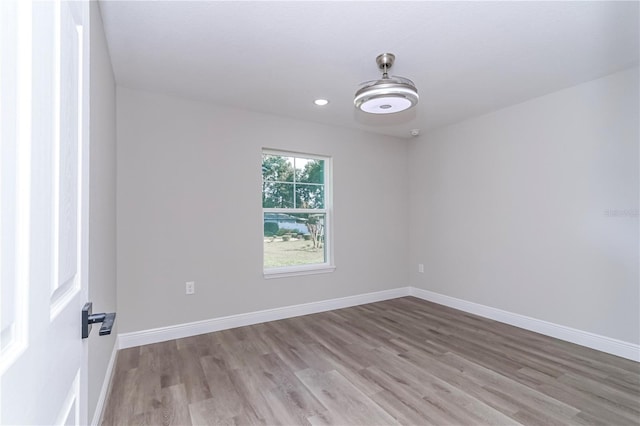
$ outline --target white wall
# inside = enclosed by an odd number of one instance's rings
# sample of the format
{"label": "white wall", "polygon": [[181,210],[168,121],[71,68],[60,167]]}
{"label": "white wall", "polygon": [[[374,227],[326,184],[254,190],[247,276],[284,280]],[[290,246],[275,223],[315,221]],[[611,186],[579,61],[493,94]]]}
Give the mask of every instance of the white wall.
{"label": "white wall", "polygon": [[[90,186],[89,243],[89,300],[93,301],[94,312],[112,312],[116,310],[116,158],[115,83],[102,25],[98,3],[93,0],[90,4],[91,19],[90,26],[91,35],[90,58]],[[114,329],[110,336],[98,336],[96,328],[88,340],[88,413],[91,420],[96,407],[118,331],[119,318],[117,316]]]}
{"label": "white wall", "polygon": [[[638,226],[639,190],[638,71],[637,67],[448,127],[411,142],[409,149],[410,191],[410,282],[412,286],[633,343],[640,343],[640,298]],[[417,263],[425,264],[425,274],[417,273]]]}
{"label": "white wall", "polygon": [[[121,333],[141,330],[405,286],[409,279],[406,264],[408,254],[406,144],[403,140],[227,108],[119,87],[117,93],[118,143],[117,147],[118,311]],[[262,274],[261,147],[333,156],[334,183],[334,247],[336,271],[328,274],[265,280]],[[185,296],[185,281],[196,281],[196,295]]]}

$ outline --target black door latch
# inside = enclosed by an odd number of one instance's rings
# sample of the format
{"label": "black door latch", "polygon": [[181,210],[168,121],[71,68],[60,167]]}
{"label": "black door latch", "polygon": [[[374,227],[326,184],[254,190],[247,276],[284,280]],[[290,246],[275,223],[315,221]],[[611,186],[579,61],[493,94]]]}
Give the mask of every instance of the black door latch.
{"label": "black door latch", "polygon": [[111,313],[106,313],[92,314],[92,302],[87,302],[82,309],[82,338],[87,338],[91,331],[93,323],[102,323],[99,333],[100,336],[112,334],[111,333],[116,314],[115,312]]}

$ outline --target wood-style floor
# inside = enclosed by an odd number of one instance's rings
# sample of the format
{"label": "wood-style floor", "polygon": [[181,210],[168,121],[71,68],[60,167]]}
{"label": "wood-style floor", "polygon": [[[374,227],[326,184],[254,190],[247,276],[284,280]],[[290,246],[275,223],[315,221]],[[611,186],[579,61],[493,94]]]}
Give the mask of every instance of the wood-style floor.
{"label": "wood-style floor", "polygon": [[218,332],[120,351],[102,421],[106,425],[274,424],[291,425],[315,424],[364,425],[489,425],[524,424],[531,425],[574,424],[625,425],[640,424],[640,364],[410,297]]}

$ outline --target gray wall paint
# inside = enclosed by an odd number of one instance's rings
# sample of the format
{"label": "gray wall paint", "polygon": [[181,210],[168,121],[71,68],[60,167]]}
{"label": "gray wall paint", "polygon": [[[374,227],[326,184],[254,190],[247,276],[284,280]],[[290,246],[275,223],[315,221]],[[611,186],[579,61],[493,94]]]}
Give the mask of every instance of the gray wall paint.
{"label": "gray wall paint", "polygon": [[[115,83],[102,25],[98,2],[91,1],[90,6],[91,19],[90,26],[91,35],[90,58],[90,194],[89,237],[89,298],[94,304],[94,312],[112,312],[116,310],[116,160]],[[110,336],[98,336],[96,328],[88,340],[88,405],[89,421],[92,418],[105,377],[106,371],[112,352],[120,318],[116,318],[115,328]]]}
{"label": "gray wall paint", "polygon": [[[129,332],[272,308],[371,292],[405,286],[409,279],[406,264],[408,253],[408,202],[406,142],[402,140],[227,108],[119,87],[117,92],[118,112],[117,187],[118,255],[118,308],[121,332]],[[262,275],[261,147],[333,156],[334,196],[334,247],[336,271],[328,274],[265,280]],[[196,281],[196,295],[185,296],[185,281]]]}
{"label": "gray wall paint", "polygon": [[[638,209],[638,70],[634,68],[448,127],[407,143],[401,140],[179,99],[118,87],[118,306],[122,333],[410,285],[633,343],[639,343],[638,217],[632,214]],[[260,152],[262,147],[330,155],[334,157],[335,256],[337,269],[333,274],[264,280],[261,267]],[[184,296],[184,282],[196,280],[196,296]],[[425,263],[425,274],[417,273],[417,263]]]}
{"label": "gray wall paint", "polygon": [[[410,189],[410,282],[413,286],[633,343],[640,343],[639,300],[638,199],[639,189],[638,72],[636,68],[564,90],[448,127],[411,143],[409,149]],[[618,216],[608,216],[606,211],[628,210]],[[425,263],[425,274],[417,273],[417,263]]]}

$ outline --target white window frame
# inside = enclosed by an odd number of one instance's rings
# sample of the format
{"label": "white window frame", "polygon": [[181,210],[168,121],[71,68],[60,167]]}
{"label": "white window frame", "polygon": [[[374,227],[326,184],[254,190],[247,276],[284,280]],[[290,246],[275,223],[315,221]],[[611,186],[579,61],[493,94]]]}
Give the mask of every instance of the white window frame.
{"label": "white window frame", "polygon": [[[330,156],[306,153],[263,148],[261,152],[261,160],[265,154],[284,157],[293,157],[320,160],[324,160],[324,209],[284,208],[262,208],[261,221],[264,224],[264,213],[321,213],[325,214],[324,237],[325,262],[323,263],[300,265],[272,268],[264,268],[264,242],[262,252],[263,274],[265,279],[317,274],[334,272],[335,268],[333,257],[333,219],[332,215],[333,209],[332,185],[333,181],[332,170],[332,159]],[[264,229],[261,234],[262,241],[264,241]],[[261,184],[261,192],[265,186]]]}

